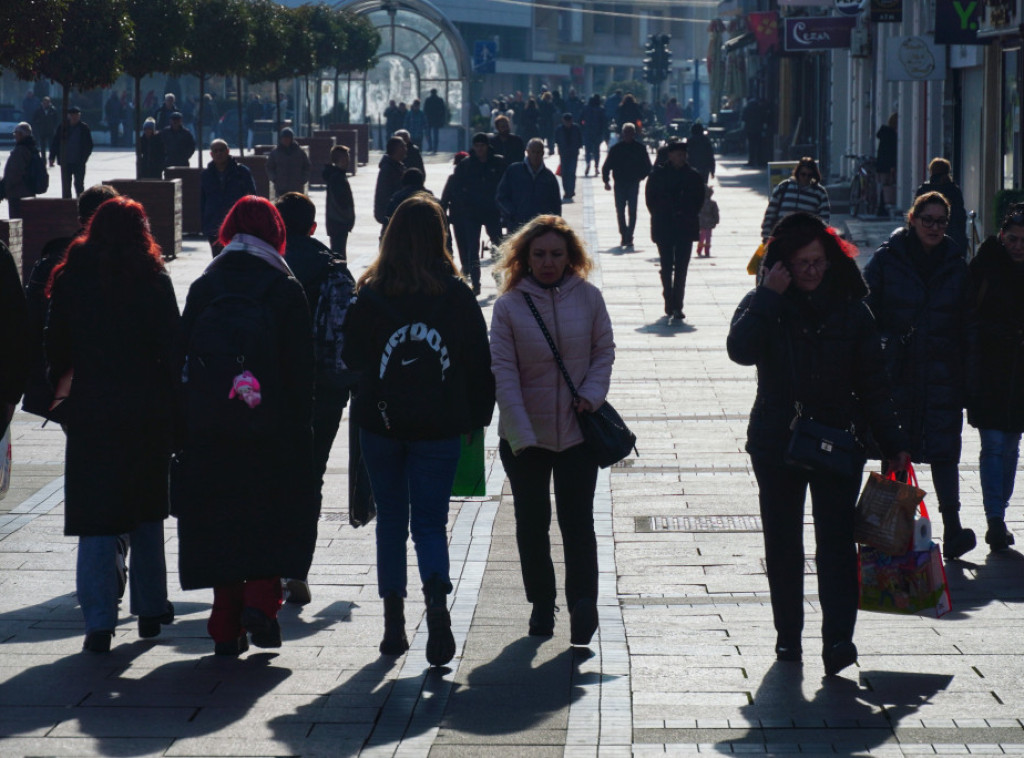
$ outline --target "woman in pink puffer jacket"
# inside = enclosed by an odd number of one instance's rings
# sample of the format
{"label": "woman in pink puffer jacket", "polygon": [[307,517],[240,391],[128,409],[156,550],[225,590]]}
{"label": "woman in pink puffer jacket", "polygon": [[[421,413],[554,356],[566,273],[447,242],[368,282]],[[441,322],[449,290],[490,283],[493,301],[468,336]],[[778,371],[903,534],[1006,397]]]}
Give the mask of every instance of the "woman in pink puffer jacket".
{"label": "woman in pink puffer jacket", "polygon": [[[563,541],[566,572],[566,601],[571,614],[570,633],[571,645],[589,645],[598,624],[597,606],[598,570],[593,504],[598,466],[586,450],[575,413],[592,411],[606,401],[615,349],[610,319],[600,290],[585,280],[592,265],[577,234],[558,216],[537,216],[503,245],[503,292],[494,305],[491,332],[492,367],[499,410],[500,456],[512,488],[516,521],[516,535],[527,598],[533,605],[528,632],[536,636],[553,636],[556,590],[549,535],[551,513],[550,484],[553,474],[557,515]],[[545,337],[525,297],[529,295],[557,347],[581,398],[575,402]]]}

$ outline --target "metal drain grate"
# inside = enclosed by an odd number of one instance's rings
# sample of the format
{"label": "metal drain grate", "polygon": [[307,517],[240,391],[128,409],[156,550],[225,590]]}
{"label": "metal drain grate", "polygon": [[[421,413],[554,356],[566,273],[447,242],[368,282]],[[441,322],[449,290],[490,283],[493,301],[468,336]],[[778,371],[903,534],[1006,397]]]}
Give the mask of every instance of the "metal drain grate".
{"label": "metal drain grate", "polygon": [[721,516],[647,516],[635,517],[635,532],[642,533],[665,532],[687,532],[691,533],[706,532],[716,533],[739,532],[762,532],[761,518],[755,515],[741,516]]}

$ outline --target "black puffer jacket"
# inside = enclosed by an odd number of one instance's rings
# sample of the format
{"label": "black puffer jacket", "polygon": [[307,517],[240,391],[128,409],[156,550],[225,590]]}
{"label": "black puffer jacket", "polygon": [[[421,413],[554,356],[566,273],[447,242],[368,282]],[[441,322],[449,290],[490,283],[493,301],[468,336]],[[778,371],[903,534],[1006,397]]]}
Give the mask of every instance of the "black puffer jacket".
{"label": "black puffer jacket", "polygon": [[705,200],[704,183],[699,173],[687,164],[680,168],[674,168],[671,164],[655,167],[648,180],[645,191],[646,204],[651,216],[651,240],[659,245],[664,245],[697,241],[699,237],[699,225],[698,216]]}
{"label": "black puffer jacket", "polygon": [[[831,427],[854,428],[861,439],[869,427],[888,458],[906,448],[897,423],[874,321],[863,300],[867,289],[854,261],[844,258],[829,269],[818,289],[808,295],[791,286],[782,296],[762,285],[746,295],[735,312],[727,342],[730,359],[742,365],[756,365],[758,388],[748,427],[747,452],[767,462],[781,464],[790,435],[790,425],[795,415],[795,401],[801,401],[805,415]],[[776,261],[770,246],[764,264],[770,268]]]}
{"label": "black puffer jacket", "polygon": [[989,237],[970,264],[968,339],[968,393],[967,406],[969,423],[977,428],[1019,433],[1024,431],[1024,265],[1013,261],[997,237]]}
{"label": "black puffer jacket", "polygon": [[901,424],[910,441],[910,451],[914,462],[958,461],[960,457],[965,385],[967,267],[955,245],[946,240],[929,255],[925,255],[915,232],[900,228],[877,250],[864,271],[870,291],[868,302],[876,318]]}

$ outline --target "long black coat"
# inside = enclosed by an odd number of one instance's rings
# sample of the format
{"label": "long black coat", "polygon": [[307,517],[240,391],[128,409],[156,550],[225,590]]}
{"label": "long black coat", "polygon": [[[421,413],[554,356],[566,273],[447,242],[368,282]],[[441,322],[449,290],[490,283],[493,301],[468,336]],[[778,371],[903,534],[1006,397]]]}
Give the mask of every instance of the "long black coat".
{"label": "long black coat", "polygon": [[1024,265],[1013,261],[997,237],[989,237],[970,264],[968,339],[968,395],[967,406],[969,423],[977,428],[1019,433],[1024,431]]}
{"label": "long black coat", "polygon": [[63,406],[66,421],[65,534],[83,536],[112,535],[130,531],[141,523],[164,519],[168,514],[168,468],[171,452],[176,388],[181,378],[178,348],[179,311],[170,278],[164,271],[127,282],[104,280],[93,249],[84,247],[74,250],[76,264],[67,266],[54,281],[45,336],[46,353],[51,377],[55,380],[69,370],[74,370],[70,393]]}
{"label": "long black coat", "polygon": [[[781,296],[762,285],[745,296],[735,312],[727,341],[728,354],[735,363],[757,366],[757,393],[749,419],[747,452],[764,460],[781,465],[790,436],[790,427],[798,400],[803,404],[804,414],[825,425],[845,429],[853,425],[861,439],[869,428],[888,458],[904,449],[905,442],[899,430],[874,320],[862,299],[867,290],[854,261],[845,259],[834,263],[815,292],[804,294],[792,286]],[[775,264],[769,247],[768,267]]]}
{"label": "long black coat", "polygon": [[[0,362],[0,402],[13,404],[18,402],[24,391],[30,368],[29,319],[25,296],[21,286],[21,277],[13,257],[4,243],[0,242],[0,332],[4,347],[3,358]],[[5,431],[0,428],[0,435]]]}
{"label": "long black coat", "polygon": [[895,231],[888,241],[880,246],[864,270],[870,291],[868,302],[877,321],[901,426],[909,437],[914,462],[958,461],[960,456],[965,388],[967,266],[955,245],[946,240],[931,253],[929,273],[923,277],[914,259],[923,253],[915,233],[905,228]]}
{"label": "long black coat", "polygon": [[699,239],[699,223],[698,216],[705,200],[704,183],[699,173],[687,164],[678,169],[669,164],[655,168],[648,179],[645,190],[646,205],[651,215],[651,240],[659,245],[693,242]]}
{"label": "long black coat", "polygon": [[182,320],[184,343],[186,347],[198,316],[210,300],[232,291],[258,297],[264,292],[277,334],[284,420],[272,442],[234,436],[202,436],[189,429],[174,479],[174,502],[179,522],[179,571],[183,589],[217,586],[249,579],[280,576],[306,577],[315,545],[318,508],[313,485],[311,421],[314,373],[312,334],[307,302],[300,282],[246,252],[230,250],[220,254],[229,257],[195,281],[190,289]]}

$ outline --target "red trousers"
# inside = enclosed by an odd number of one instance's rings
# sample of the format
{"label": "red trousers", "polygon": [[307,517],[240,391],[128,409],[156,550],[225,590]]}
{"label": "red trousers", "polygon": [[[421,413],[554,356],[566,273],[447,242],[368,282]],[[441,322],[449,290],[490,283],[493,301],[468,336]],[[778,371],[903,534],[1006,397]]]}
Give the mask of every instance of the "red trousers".
{"label": "red trousers", "polygon": [[244,632],[241,623],[241,615],[244,607],[251,607],[260,611],[270,618],[276,618],[282,603],[283,597],[280,576],[267,579],[252,580],[214,587],[214,599],[210,617],[208,621],[208,632],[215,642],[229,642],[238,639]]}

